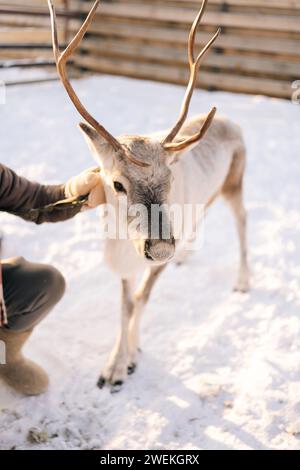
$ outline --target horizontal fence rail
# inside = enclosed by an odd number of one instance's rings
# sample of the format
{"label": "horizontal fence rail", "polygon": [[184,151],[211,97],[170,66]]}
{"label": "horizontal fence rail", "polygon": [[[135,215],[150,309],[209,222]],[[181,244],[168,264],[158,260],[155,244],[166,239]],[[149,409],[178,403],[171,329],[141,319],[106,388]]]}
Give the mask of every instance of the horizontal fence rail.
{"label": "horizontal fence rail", "polygon": [[[55,68],[52,49],[49,17],[49,13],[46,0],[12,0],[9,2],[0,2],[0,67],[7,67],[18,66],[29,67],[35,64],[39,66],[46,66],[54,72]],[[59,34],[59,39],[62,45],[66,44],[69,33],[68,29],[70,22],[75,17],[75,12],[69,10],[69,0],[55,0],[58,12]],[[76,18],[80,17],[80,10]],[[79,6],[73,2],[74,6]]]}
{"label": "horizontal fence rail", "polygon": [[[223,31],[204,60],[197,85],[206,89],[261,94],[278,97],[291,98],[293,81],[300,80],[300,0],[209,0],[207,10],[203,18],[197,40],[200,49],[219,25]],[[186,84],[188,76],[187,54],[186,50],[189,28],[199,8],[200,0],[103,0],[99,6],[95,19],[73,60],[73,66],[80,70],[121,75],[180,84]],[[52,60],[49,16],[46,0],[13,0],[9,2],[0,2],[0,60],[27,59]],[[56,0],[60,38],[63,45],[75,32],[94,2],[88,0]]]}

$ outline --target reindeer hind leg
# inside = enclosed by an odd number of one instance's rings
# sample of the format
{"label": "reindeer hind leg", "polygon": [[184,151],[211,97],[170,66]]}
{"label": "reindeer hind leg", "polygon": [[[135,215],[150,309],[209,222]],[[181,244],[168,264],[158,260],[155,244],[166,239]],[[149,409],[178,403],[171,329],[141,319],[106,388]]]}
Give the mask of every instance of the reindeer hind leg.
{"label": "reindeer hind leg", "polygon": [[243,200],[243,179],[245,167],[245,150],[244,147],[235,152],[229,173],[222,189],[222,194],[231,209],[234,216],[238,233],[240,249],[240,266],[237,281],[234,290],[241,292],[247,292],[249,289],[249,271],[247,257],[247,241],[246,232],[247,218]]}

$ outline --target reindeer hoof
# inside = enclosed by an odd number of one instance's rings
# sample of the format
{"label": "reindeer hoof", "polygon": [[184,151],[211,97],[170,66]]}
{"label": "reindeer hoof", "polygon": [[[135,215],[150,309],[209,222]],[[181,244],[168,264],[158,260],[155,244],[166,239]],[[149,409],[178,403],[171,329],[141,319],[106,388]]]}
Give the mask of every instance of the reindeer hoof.
{"label": "reindeer hoof", "polygon": [[235,292],[243,293],[244,294],[248,292],[249,290],[249,288],[244,288],[236,287],[232,290]]}
{"label": "reindeer hoof", "polygon": [[237,281],[234,287],[234,292],[246,293],[249,291],[250,287],[249,279],[248,275],[243,275],[239,276]]}
{"label": "reindeer hoof", "polygon": [[136,363],[131,363],[128,367],[128,375],[132,375],[135,372],[137,365]]}
{"label": "reindeer hoof", "polygon": [[112,394],[117,393],[121,390],[123,383],[123,381],[119,380],[117,381],[116,381],[112,384],[111,391]]}
{"label": "reindeer hoof", "polygon": [[97,387],[100,389],[102,389],[104,386],[106,382],[105,378],[102,376],[101,375],[97,383]]}
{"label": "reindeer hoof", "polygon": [[233,290],[235,292],[243,293],[247,293],[249,290],[249,285],[248,281],[243,281],[245,282],[238,282],[235,286]]}

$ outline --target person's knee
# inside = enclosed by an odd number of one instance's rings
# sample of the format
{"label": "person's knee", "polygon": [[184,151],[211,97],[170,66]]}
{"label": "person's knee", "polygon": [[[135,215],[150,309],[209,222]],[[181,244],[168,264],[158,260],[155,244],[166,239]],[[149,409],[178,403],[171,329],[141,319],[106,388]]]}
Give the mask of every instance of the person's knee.
{"label": "person's knee", "polygon": [[51,308],[59,302],[65,293],[66,283],[62,273],[56,268],[50,265],[31,263],[25,260],[20,262],[23,263],[23,270],[29,274],[29,279],[31,279],[33,287],[31,293],[32,297],[35,297],[38,303],[38,299],[42,300],[43,309],[47,309]]}
{"label": "person's knee", "polygon": [[28,261],[21,257],[5,260],[3,273],[4,283],[4,295],[6,302],[9,324],[9,328],[18,331],[25,330],[35,325],[52,310],[52,309],[61,299],[65,291],[66,285],[63,275],[55,268],[49,265],[34,263]]}
{"label": "person's knee", "polygon": [[54,305],[58,303],[64,295],[66,288],[66,282],[64,277],[59,270],[52,266],[45,266],[41,275],[42,279],[43,277],[44,290],[46,294],[47,300],[48,305]]}

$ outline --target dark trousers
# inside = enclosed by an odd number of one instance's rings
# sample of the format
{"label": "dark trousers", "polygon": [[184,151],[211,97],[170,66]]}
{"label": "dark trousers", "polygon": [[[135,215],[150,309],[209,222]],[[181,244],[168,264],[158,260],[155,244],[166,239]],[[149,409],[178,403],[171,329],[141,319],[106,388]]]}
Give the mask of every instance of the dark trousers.
{"label": "dark trousers", "polygon": [[43,319],[62,297],[65,291],[65,281],[61,273],[55,268],[49,265],[34,263],[29,262],[22,257],[18,257],[2,261],[3,267],[3,279],[4,297],[7,310],[8,322],[8,329],[15,331],[25,331],[32,328]]}

